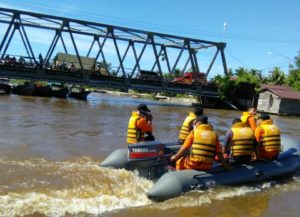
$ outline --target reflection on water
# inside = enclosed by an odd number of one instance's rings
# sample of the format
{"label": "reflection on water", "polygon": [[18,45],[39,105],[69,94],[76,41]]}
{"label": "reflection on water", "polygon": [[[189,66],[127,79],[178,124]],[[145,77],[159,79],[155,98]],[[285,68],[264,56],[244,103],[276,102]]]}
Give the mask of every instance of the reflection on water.
{"label": "reflection on water", "polygon": [[[261,186],[244,186],[232,188],[217,188],[206,191],[195,191],[162,203],[154,203],[148,200],[145,194],[154,184],[150,181],[140,178],[134,173],[123,170],[115,170],[98,167],[99,162],[115,149],[125,147],[128,119],[132,111],[141,102],[147,103],[152,111],[154,118],[154,130],[156,139],[166,142],[171,142],[176,140],[182,121],[191,108],[185,106],[162,104],[156,101],[144,100],[127,97],[110,96],[101,94],[90,94],[88,101],[80,101],[68,99],[11,96],[1,96],[0,103],[0,216],[6,216],[23,215],[36,216],[40,214],[48,216],[92,216],[102,214],[106,216],[251,216],[296,216],[300,209],[294,202],[300,199],[298,192],[300,183],[298,179],[270,187],[270,183],[266,183]],[[205,109],[205,113],[209,118],[210,122],[222,138],[229,127],[232,119],[240,116],[242,112],[221,110]],[[282,132],[294,138],[299,137],[299,118],[274,116],[274,120],[280,127]]]}

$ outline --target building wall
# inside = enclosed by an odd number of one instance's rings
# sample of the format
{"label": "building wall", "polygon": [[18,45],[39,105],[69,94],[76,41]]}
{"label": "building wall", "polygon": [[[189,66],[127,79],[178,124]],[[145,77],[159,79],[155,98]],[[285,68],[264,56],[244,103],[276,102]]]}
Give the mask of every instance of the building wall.
{"label": "building wall", "polygon": [[300,100],[294,100],[286,99],[282,99],[280,106],[279,113],[283,114],[292,115],[300,115]]}
{"label": "building wall", "polygon": [[266,91],[259,94],[259,96],[257,106],[257,110],[266,112],[271,113],[273,113],[278,114],[281,106],[281,99],[276,95],[269,91]]}
{"label": "building wall", "polygon": [[280,98],[276,95],[269,91],[266,91],[259,94],[259,96],[257,106],[257,110],[275,114],[298,115],[300,115],[300,100],[282,99]]}

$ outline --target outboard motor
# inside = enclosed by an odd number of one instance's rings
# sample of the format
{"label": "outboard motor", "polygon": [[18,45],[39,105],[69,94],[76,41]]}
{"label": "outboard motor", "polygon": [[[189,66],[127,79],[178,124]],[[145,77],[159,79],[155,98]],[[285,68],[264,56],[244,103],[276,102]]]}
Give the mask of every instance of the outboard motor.
{"label": "outboard motor", "polygon": [[128,145],[128,161],[127,165],[128,169],[133,170],[137,170],[140,176],[150,179],[156,179],[166,172],[165,166],[167,165],[168,161],[168,155],[165,154],[165,145],[158,141],[149,141],[147,142],[142,142]]}
{"label": "outboard motor", "polygon": [[138,171],[139,175],[144,177],[148,179],[157,179],[170,169],[170,167],[165,167],[170,164],[169,159],[171,155],[176,153],[181,146],[176,143],[162,143],[158,141],[148,141],[146,142],[137,143],[133,144],[129,144],[128,148],[118,149],[113,152],[105,159],[100,163],[100,167],[109,167],[117,169],[124,169],[133,171],[134,170]]}

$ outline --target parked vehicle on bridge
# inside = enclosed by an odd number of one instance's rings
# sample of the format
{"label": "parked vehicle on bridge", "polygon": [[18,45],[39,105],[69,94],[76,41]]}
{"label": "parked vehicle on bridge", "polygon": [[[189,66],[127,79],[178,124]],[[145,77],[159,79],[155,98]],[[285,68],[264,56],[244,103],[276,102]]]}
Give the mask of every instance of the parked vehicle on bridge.
{"label": "parked vehicle on bridge", "polygon": [[140,70],[139,75],[136,77],[141,80],[154,81],[161,81],[161,77],[158,74],[158,73],[151,71],[144,70]]}
{"label": "parked vehicle on bridge", "polygon": [[200,72],[185,72],[182,77],[178,77],[173,79],[171,82],[173,83],[182,84],[186,84],[191,85],[196,83],[197,82],[198,82],[203,85],[205,85],[207,84],[207,80],[205,79],[205,75],[207,74]]}

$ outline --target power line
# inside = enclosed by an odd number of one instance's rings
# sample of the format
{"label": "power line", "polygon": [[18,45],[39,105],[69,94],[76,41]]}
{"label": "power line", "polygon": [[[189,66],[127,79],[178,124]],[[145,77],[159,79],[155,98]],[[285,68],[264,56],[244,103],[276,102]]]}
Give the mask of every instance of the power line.
{"label": "power line", "polygon": [[267,71],[268,70],[269,71],[275,68],[276,67],[280,67],[278,68],[283,67],[289,66],[290,65],[285,63],[281,63],[279,64],[278,64],[264,68],[260,69],[262,71]]}
{"label": "power line", "polygon": [[248,68],[248,66],[242,61],[237,57],[231,54],[227,51],[224,51],[227,53],[225,54],[231,57],[241,64],[245,67]]}
{"label": "power line", "polygon": [[[19,6],[18,7],[12,6],[13,8],[18,9],[23,6],[28,7],[29,5],[29,9],[41,13],[41,11],[57,15],[57,12],[63,12],[61,13],[71,12],[75,15],[80,15],[81,19],[92,20],[98,20],[100,16],[101,18],[119,22],[123,25],[126,24],[132,24],[137,25],[141,24],[157,28],[163,28],[165,31],[167,27],[171,31],[175,31],[180,33],[184,32],[185,34],[187,33],[199,35],[199,34],[218,38],[223,38],[223,33],[221,32],[204,31],[196,28],[191,28],[185,27],[175,26],[164,24],[160,24],[135,20],[124,18],[109,16],[102,14],[89,11],[87,12],[73,8],[69,10],[68,9],[47,4],[43,4],[30,1],[25,2],[25,0],[21,1],[11,0],[10,3],[17,2],[14,4]],[[291,39],[273,38],[258,36],[246,36],[238,34],[230,33],[226,33],[226,37],[227,39],[248,41],[257,42],[283,43],[290,44],[299,44],[300,40],[296,39]]]}

